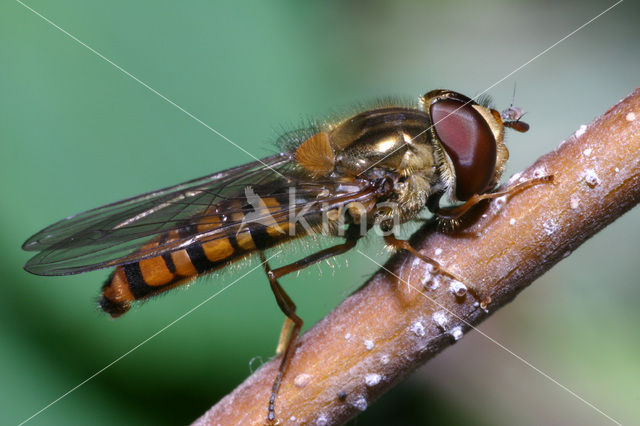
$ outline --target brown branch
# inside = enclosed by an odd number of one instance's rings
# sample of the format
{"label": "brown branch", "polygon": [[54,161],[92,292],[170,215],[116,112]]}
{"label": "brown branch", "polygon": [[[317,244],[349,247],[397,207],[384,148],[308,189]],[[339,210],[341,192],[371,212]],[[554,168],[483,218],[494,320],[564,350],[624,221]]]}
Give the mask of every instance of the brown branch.
{"label": "brown branch", "polygon": [[[414,235],[412,243],[426,255],[438,260],[446,269],[493,298],[486,312],[474,305],[474,299],[469,295],[460,299],[453,296],[446,278],[425,281],[427,266],[406,253],[397,254],[359,290],[348,298],[302,337],[276,401],[276,410],[282,423],[341,424],[357,414],[406,375],[451,344],[464,333],[514,298],[521,290],[588,239],[640,201],[640,88],[586,127],[580,130],[521,174],[522,178],[550,174],[555,176],[555,183],[538,185],[508,199],[498,199],[474,212],[461,231],[451,235],[436,232],[428,224]],[[279,360],[272,359],[195,422],[199,425],[264,424],[268,398]],[[514,184],[520,177],[515,176],[509,183]]]}

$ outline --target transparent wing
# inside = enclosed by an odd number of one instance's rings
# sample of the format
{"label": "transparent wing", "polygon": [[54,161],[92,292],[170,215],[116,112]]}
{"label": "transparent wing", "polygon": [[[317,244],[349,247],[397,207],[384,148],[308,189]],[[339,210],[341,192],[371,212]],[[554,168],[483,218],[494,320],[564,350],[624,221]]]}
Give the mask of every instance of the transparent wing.
{"label": "transparent wing", "polygon": [[[276,211],[271,217],[279,224],[288,220],[288,210],[297,208],[329,190],[333,199],[357,196],[361,198],[374,195],[364,182],[347,185],[317,180],[300,173],[291,153],[282,153],[270,157],[160,190],[151,192],[93,209],[64,219],[40,231],[25,242],[22,249],[39,252],[25,264],[25,270],[40,275],[66,275],[129,263],[180,249],[196,241],[204,242],[224,237],[229,227],[238,227],[247,212],[255,212],[253,206],[247,202],[247,189],[261,197],[271,197],[288,208]],[[289,188],[295,188],[296,196],[292,204],[289,198]]]}

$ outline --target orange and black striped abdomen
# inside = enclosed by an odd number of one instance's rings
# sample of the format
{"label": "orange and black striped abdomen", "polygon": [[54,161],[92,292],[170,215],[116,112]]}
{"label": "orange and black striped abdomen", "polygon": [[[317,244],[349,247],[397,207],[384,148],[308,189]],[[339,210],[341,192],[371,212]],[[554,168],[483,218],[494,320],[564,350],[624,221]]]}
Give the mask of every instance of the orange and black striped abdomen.
{"label": "orange and black striped abdomen", "polygon": [[[204,242],[196,241],[182,249],[117,267],[103,287],[99,303],[101,308],[113,317],[117,317],[128,311],[132,302],[150,297],[190,281],[199,276],[222,268],[256,251],[270,248],[291,238],[288,231],[288,223],[273,224],[250,221],[242,222],[245,215],[242,208],[236,208],[227,220],[231,220],[237,225],[227,226],[222,230],[221,226],[224,221],[218,216],[212,215],[195,226],[172,231],[153,240],[140,249],[149,250],[168,241],[204,232],[215,232],[216,228],[221,230],[219,238]],[[270,213],[282,211],[281,204],[274,198],[261,198]]]}

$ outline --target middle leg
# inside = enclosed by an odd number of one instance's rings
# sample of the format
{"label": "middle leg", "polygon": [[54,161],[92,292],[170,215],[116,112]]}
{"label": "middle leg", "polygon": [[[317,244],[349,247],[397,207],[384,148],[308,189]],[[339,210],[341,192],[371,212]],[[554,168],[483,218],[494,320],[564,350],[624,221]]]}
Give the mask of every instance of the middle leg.
{"label": "middle leg", "polygon": [[[392,233],[384,237],[386,243],[394,248],[404,250],[410,253],[425,262],[433,266],[435,272],[448,277],[451,279],[462,283],[463,281],[454,274],[448,271],[435,260],[422,254],[412,246],[409,241],[397,239]],[[466,285],[466,287],[475,299],[479,302],[482,309],[485,309],[491,301],[491,297],[483,293],[473,286]],[[463,295],[456,294],[456,296],[462,296]]]}

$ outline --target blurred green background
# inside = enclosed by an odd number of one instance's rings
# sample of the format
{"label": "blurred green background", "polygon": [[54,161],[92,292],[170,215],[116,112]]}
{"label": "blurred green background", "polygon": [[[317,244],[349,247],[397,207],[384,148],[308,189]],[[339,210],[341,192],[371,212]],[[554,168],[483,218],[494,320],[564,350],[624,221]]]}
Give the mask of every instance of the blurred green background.
{"label": "blurred green background", "polygon": [[[199,281],[185,290],[148,302],[115,322],[96,310],[95,301],[107,271],[51,278],[31,276],[21,269],[29,254],[19,250],[25,238],[52,222],[85,209],[206,174],[252,159],[13,0],[0,3],[0,139],[2,148],[1,269],[4,273],[0,290],[0,409],[3,424],[18,424],[241,275],[241,269]],[[434,88],[451,88],[472,96],[479,93],[611,5],[608,1],[391,2],[373,1],[321,2],[272,1],[251,3],[198,1],[59,1],[29,0],[27,4],[255,155],[268,156],[279,131],[297,127],[308,118],[325,116],[390,94],[412,98]],[[623,424],[640,420],[640,358],[638,259],[640,213],[637,208],[584,245],[481,326],[485,332]],[[250,374],[250,359],[271,357],[283,318],[259,269],[31,420],[30,425],[81,424],[184,424],[193,420]],[[607,419],[478,334],[471,334],[418,371],[356,419],[353,424],[610,424]],[[516,104],[525,108],[532,131],[508,138],[511,159],[507,176],[520,170],[640,85],[639,3],[626,1],[489,91],[498,107],[508,107],[517,81]],[[282,280],[309,327],[339,303],[377,268],[354,252],[335,261],[335,270],[326,265]],[[371,237],[361,248],[382,260],[381,241]],[[278,264],[296,256],[288,253]]]}

